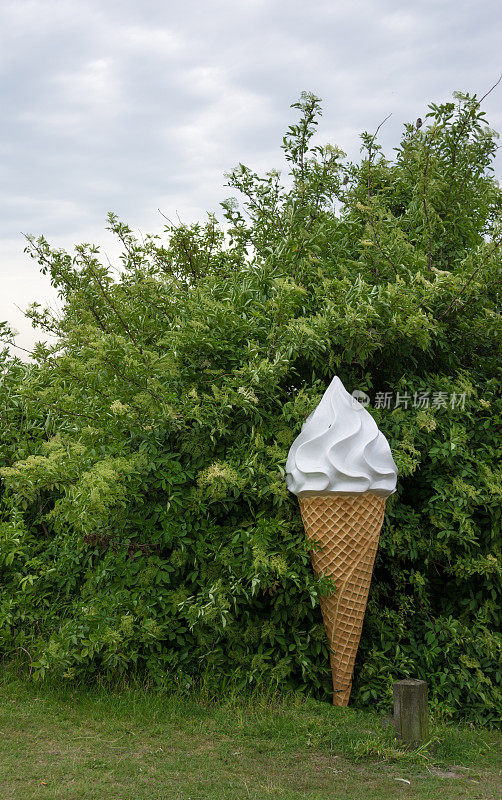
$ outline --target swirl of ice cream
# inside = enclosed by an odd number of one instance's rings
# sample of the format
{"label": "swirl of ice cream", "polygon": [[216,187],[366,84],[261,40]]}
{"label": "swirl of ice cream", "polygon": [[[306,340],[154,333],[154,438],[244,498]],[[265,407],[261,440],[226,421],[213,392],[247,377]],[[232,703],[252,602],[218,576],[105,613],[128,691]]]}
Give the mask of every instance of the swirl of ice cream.
{"label": "swirl of ice cream", "polygon": [[298,496],[336,494],[347,494],[352,495],[367,492],[386,497],[395,491],[398,472],[385,436],[380,432],[373,418],[367,410],[346,391],[340,379],[335,376],[317,407],[306,420],[299,435],[291,446],[286,464],[286,480],[289,491]]}

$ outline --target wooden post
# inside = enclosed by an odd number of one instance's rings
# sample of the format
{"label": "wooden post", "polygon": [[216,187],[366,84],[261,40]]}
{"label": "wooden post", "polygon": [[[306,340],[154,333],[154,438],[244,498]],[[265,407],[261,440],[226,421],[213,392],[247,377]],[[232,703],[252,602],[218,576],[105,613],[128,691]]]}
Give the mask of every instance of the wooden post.
{"label": "wooden post", "polygon": [[428,742],[429,737],[427,684],[425,681],[414,679],[407,679],[394,683],[393,688],[394,712],[394,727],[397,738],[410,748],[416,748]]}

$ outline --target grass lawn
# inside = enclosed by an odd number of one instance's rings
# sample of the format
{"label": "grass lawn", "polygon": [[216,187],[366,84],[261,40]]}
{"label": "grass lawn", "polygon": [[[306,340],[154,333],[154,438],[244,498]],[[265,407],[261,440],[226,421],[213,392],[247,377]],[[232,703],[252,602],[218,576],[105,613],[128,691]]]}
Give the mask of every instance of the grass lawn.
{"label": "grass lawn", "polygon": [[501,737],[496,733],[459,726],[433,724],[431,745],[427,751],[410,754],[397,748],[389,719],[351,709],[341,709],[295,696],[286,698],[268,696],[245,701],[231,696],[218,703],[202,692],[190,699],[130,689],[123,691],[72,691],[25,682],[5,672],[0,685],[0,799],[10,800],[212,800],[280,798],[284,800],[386,800],[390,798],[429,798],[433,800],[489,800],[501,797],[500,759]]}

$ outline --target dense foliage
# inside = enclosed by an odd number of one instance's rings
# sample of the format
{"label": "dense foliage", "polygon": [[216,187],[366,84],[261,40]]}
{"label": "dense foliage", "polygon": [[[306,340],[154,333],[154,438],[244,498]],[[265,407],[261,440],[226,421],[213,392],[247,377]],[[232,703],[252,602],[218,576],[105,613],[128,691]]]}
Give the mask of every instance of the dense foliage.
{"label": "dense foliage", "polygon": [[289,446],[335,373],[347,387],[368,392],[371,412],[389,440],[400,472],[397,494],[389,500],[357,665],[353,701],[388,708],[392,681],[409,675],[428,679],[432,701],[447,714],[491,722],[500,714],[500,610],[497,603],[500,577],[501,480],[496,468],[500,448],[495,423],[499,417],[501,191],[491,175],[496,136],[486,125],[477,98],[459,94],[451,104],[431,105],[424,126],[407,125],[393,160],[385,158],[374,136],[364,133],[361,163],[349,163],[335,146],[314,144],[320,105],[317,97],[305,93],[294,107],[300,113],[282,141],[289,172],[285,184],[276,170],[261,176],[241,164],[228,175],[228,184],[244,198],[223,203],[224,227],[211,215],[205,224],[166,226],[166,236],[138,238],[111,213],[108,226],[124,244],[120,271],[101,263],[97,246],[78,245],[73,256],[50,246],[44,238],[29,238],[28,250],[59,291],[61,314],[33,305],[28,315],[57,338],[57,345],[37,345],[30,367],[3,354],[1,399],[0,646],[5,655],[24,654],[32,675],[112,677],[138,669],[158,684],[189,683],[202,671],[248,684],[274,680],[324,697],[329,695],[328,653],[317,598],[327,583],[313,578],[296,499],[285,490],[284,467]]}

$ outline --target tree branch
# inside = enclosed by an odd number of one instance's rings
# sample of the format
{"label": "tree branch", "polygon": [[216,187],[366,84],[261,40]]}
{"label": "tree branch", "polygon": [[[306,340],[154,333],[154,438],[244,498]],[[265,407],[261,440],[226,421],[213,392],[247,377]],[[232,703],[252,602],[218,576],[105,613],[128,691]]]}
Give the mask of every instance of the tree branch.
{"label": "tree branch", "polygon": [[426,152],[426,160],[423,178],[423,194],[422,198],[428,233],[428,268],[430,271],[432,264],[432,242],[430,222],[427,208],[426,195],[426,180],[428,167],[429,163],[431,142],[429,138],[429,143]]}
{"label": "tree branch", "polygon": [[370,200],[371,192],[371,167],[372,151],[372,147],[378,133],[381,128],[390,117],[392,114],[391,112],[378,126],[373,136],[370,141],[368,148],[368,167],[367,190],[367,196]]}
{"label": "tree branch", "polygon": [[[483,266],[485,264],[481,263],[473,272],[466,283],[458,294],[452,300],[445,312],[438,317],[438,321],[439,320],[446,316],[454,304],[462,295],[468,287],[476,275]],[[494,243],[495,248],[499,247],[502,243],[502,240]]]}
{"label": "tree branch", "polygon": [[501,74],[496,82],[483,96],[479,101],[479,106],[489,95],[494,89],[498,86],[502,79],[502,72]]}

